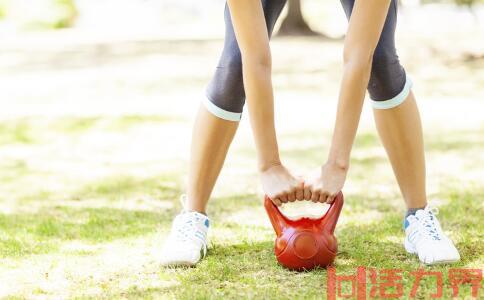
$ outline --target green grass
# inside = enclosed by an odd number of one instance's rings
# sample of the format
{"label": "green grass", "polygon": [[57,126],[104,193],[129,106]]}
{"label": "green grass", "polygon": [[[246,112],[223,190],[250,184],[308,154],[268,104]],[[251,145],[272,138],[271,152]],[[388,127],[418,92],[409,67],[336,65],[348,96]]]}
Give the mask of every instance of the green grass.
{"label": "green grass", "polygon": [[40,210],[34,214],[0,214],[0,258],[20,258],[27,255],[48,253],[58,251],[62,243],[76,241],[91,243],[107,242],[116,239],[130,237],[154,232],[160,224],[167,223],[168,216],[166,212],[129,211],[120,209],[104,208],[92,209],[94,208],[78,209],[66,207],[53,207]]}
{"label": "green grass", "polygon": [[101,198],[107,200],[117,200],[125,198],[134,198],[148,194],[154,197],[171,199],[175,198],[180,194],[180,190],[177,184],[171,181],[170,176],[166,175],[146,179],[136,178],[132,176],[116,176],[105,178],[101,180],[87,184],[74,194],[74,199],[79,200],[89,198]]}
{"label": "green grass", "polygon": [[[212,221],[208,257],[195,268],[161,268],[156,257],[174,218],[181,208],[178,198],[185,191],[192,115],[186,107],[199,104],[191,95],[199,95],[201,86],[208,81],[219,47],[218,41],[179,43],[160,43],[162,54],[149,50],[146,58],[142,52],[122,61],[106,61],[98,70],[95,59],[82,68],[68,70],[52,96],[42,85],[56,80],[57,70],[28,69],[28,76],[36,75],[38,86],[29,86],[29,92],[6,100],[5,115],[13,115],[0,120],[0,299],[244,299],[326,299],[327,270],[321,269],[305,272],[291,272],[278,265],[273,253],[274,234],[262,205],[253,143],[246,115],[210,201],[208,212]],[[461,252],[462,261],[451,267],[466,268],[484,268],[483,204],[484,130],[480,111],[469,109],[464,117],[449,120],[446,113],[456,108],[448,103],[459,103],[459,108],[473,107],[483,99],[479,87],[482,79],[470,63],[459,62],[459,68],[449,65],[443,57],[437,74],[420,74],[412,69],[427,63],[421,56],[407,55],[411,70],[419,83],[419,97],[424,117],[429,201],[440,208],[439,220]],[[376,269],[402,269],[405,300],[413,284],[412,272],[420,269],[444,272],[444,299],[449,299],[448,265],[422,267],[417,258],[406,254],[403,245],[402,220],[404,205],[389,163],[373,126],[364,125],[360,128],[352,154],[351,166],[345,189],[345,204],[336,233],[339,243],[339,251],[335,264],[338,275],[353,275],[358,266]],[[284,117],[295,113],[304,117],[289,126],[278,126],[281,157],[290,168],[303,174],[321,165],[327,156],[332,126],[316,112],[325,112],[327,101],[319,102],[320,97],[335,97],[340,74],[332,71],[339,65],[341,45],[337,42],[326,43],[311,39],[297,39],[298,43],[279,39],[274,45],[276,66],[274,83],[277,95],[292,101],[276,103],[286,110],[276,120],[283,125]],[[99,91],[114,109],[107,114],[98,113],[98,99],[88,100],[76,115],[61,111],[51,116],[50,108],[77,94],[90,97]],[[426,278],[421,284],[417,299],[428,299],[435,288],[434,279]],[[318,66],[311,61],[301,62],[300,55],[331,54]],[[434,105],[436,94],[441,86],[450,87],[440,101],[447,104],[437,110]],[[36,107],[46,106],[49,113],[33,115],[23,111],[24,104]],[[167,60],[185,62],[180,68],[160,68]],[[469,86],[461,87],[450,75],[468,79]],[[92,79],[86,77],[88,67],[102,75]],[[462,287],[460,298],[470,297],[470,288]],[[148,69],[155,73],[140,78],[138,71]],[[24,86],[23,75],[14,84]],[[134,101],[140,111],[132,111]],[[52,65],[50,59],[42,65]],[[93,87],[87,94],[83,89]]]}
{"label": "green grass", "polygon": [[12,122],[6,122],[0,123],[0,145],[5,144],[18,143],[25,144],[29,144],[35,142],[35,138],[31,128],[27,121],[23,120],[16,120]]}
{"label": "green grass", "polygon": [[61,118],[55,122],[54,121],[53,127],[63,133],[67,133],[76,134],[83,133],[89,130],[98,130],[117,132],[121,130],[126,130],[137,126],[149,124],[161,124],[169,122],[177,121],[177,118],[161,115],[123,115],[123,116],[107,118],[98,116],[98,117]]}
{"label": "green grass", "polygon": [[[162,273],[162,278],[168,281],[174,281],[179,284],[163,289],[150,289],[142,291],[134,288],[122,295],[132,299],[138,296],[154,296],[164,293],[174,298],[188,298],[192,295],[202,298],[219,298],[256,297],[276,299],[304,298],[311,299],[324,298],[326,289],[326,270],[321,270],[299,273],[286,270],[277,264],[273,255],[273,231],[259,226],[249,226],[221,221],[223,224],[216,224],[214,230],[215,240],[208,257],[197,268],[181,269],[165,269]],[[401,244],[403,238],[401,213],[385,203],[386,199],[366,199],[357,195],[348,195],[345,204],[351,211],[344,210],[341,218],[347,222],[345,226],[336,228],[339,242],[339,254],[336,262],[337,274],[354,275],[357,266],[364,266],[378,270],[385,269],[399,269],[403,271],[405,294],[409,295],[413,282],[411,273],[422,267],[415,257],[407,255]],[[484,224],[479,214],[484,212],[481,204],[472,199],[483,197],[482,190],[476,194],[470,191],[459,191],[463,194],[457,200],[446,194],[440,196],[449,197],[449,203],[440,207],[443,223],[451,233],[464,259],[452,267],[482,267],[482,254],[484,250],[482,236],[478,228]],[[424,268],[428,270],[444,272],[444,296],[450,298],[449,283],[446,277],[449,266],[442,265]],[[427,298],[435,286],[431,278],[423,280],[417,296]],[[230,231],[238,232],[232,243],[217,242],[217,234],[223,235],[229,226]],[[371,209],[381,213],[383,217],[372,222],[359,222]],[[260,207],[238,207],[242,210],[261,211]],[[469,289],[463,289],[461,296],[470,295]],[[249,238],[255,236],[261,241],[254,241]],[[368,206],[368,201],[374,201],[374,205]],[[469,218],[462,217],[469,214]],[[368,285],[369,292],[372,285]],[[203,288],[210,285],[210,289]]]}
{"label": "green grass", "polygon": [[65,138],[66,134],[76,136],[90,131],[95,132],[101,131],[106,132],[119,133],[125,130],[133,129],[137,126],[149,125],[162,125],[166,123],[180,121],[179,118],[162,115],[124,115],[116,117],[103,117],[99,116],[91,117],[63,117],[57,118],[33,117],[21,118],[13,120],[4,121],[0,121],[0,145],[15,144],[31,144],[52,141]]}
{"label": "green grass", "polygon": [[[103,168],[110,171],[103,175],[72,182],[63,177],[63,169],[47,171],[36,161],[35,154],[54,136],[54,141],[75,139],[84,150],[82,141],[92,134],[111,135],[125,133],[127,140],[143,131],[128,131],[132,128],[144,129],[156,125],[169,126],[170,122],[163,117],[130,116],[116,118],[92,117],[88,118],[28,119],[2,123],[4,128],[20,128],[18,136],[3,132],[3,139],[10,142],[5,148],[22,146],[35,155],[2,161],[0,196],[6,207],[13,207],[13,211],[0,213],[0,261],[7,267],[21,269],[48,259],[53,273],[64,259],[83,261],[87,272],[102,273],[109,265],[103,266],[104,256],[117,258],[119,267],[103,277],[82,277],[69,279],[78,288],[69,290],[71,297],[84,299],[97,298],[153,299],[164,298],[182,299],[251,298],[287,299],[293,298],[325,299],[327,287],[327,271],[322,269],[305,272],[291,272],[278,265],[273,254],[274,233],[268,224],[259,194],[236,187],[254,175],[250,172],[224,182],[219,188],[226,192],[212,198],[209,210],[213,225],[208,257],[195,268],[160,268],[143,245],[159,248],[174,215],[181,209],[177,199],[182,190],[183,172],[167,169],[159,175],[166,163],[156,163],[152,170],[142,175],[114,167],[108,160]],[[353,275],[358,266],[365,266],[367,270],[402,269],[405,298],[409,295],[413,282],[413,272],[422,267],[416,257],[407,255],[402,246],[402,219],[403,205],[388,163],[375,132],[363,131],[355,142],[350,181],[355,188],[346,193],[346,202],[336,234],[339,241],[339,251],[335,265],[338,275]],[[439,201],[441,223],[454,240],[462,255],[462,261],[452,267],[482,268],[484,247],[482,241],[484,188],[478,181],[461,179],[446,172],[446,178],[429,198]],[[483,143],[482,134],[469,130],[444,135],[435,133],[427,136],[427,154],[432,158],[459,155],[470,172],[479,166],[475,158]],[[328,143],[314,138],[317,133],[285,133],[282,138],[287,146],[282,152],[283,157],[294,165],[311,166],[323,159]],[[254,155],[253,149],[240,145],[233,152],[236,159],[233,163],[241,170],[247,167],[245,163]],[[435,279],[427,278],[421,282],[417,297],[428,298],[435,288]],[[20,293],[20,297],[58,295],[52,291],[34,283],[31,291]],[[444,278],[444,298],[450,297],[450,287],[447,275],[449,265],[424,267],[428,270],[443,272]],[[143,259],[133,274],[122,262]],[[31,132],[40,132],[50,125],[50,132],[27,139]],[[51,177],[45,184],[21,186],[18,182],[41,182]],[[384,185],[391,188],[385,193],[370,187]],[[461,290],[461,297],[471,295],[468,287]],[[71,162],[60,158],[60,162],[69,167]],[[53,147],[61,155],[66,149]],[[347,293],[351,289],[347,282],[343,287]],[[142,165],[151,167],[149,161],[141,161]],[[74,263],[69,272],[77,273]],[[368,294],[373,285],[367,283]],[[304,139],[304,148],[297,145]],[[93,292],[83,286],[88,286],[97,291]],[[91,152],[90,157],[95,158],[97,153]],[[13,205],[8,199],[16,199]],[[57,182],[65,184],[58,188]]]}

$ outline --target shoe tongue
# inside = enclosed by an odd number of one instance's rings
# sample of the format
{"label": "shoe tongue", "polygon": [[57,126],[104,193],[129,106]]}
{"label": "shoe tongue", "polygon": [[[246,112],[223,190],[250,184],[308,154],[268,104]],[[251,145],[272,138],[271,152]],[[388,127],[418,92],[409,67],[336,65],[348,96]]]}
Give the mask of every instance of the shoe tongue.
{"label": "shoe tongue", "polygon": [[208,218],[207,216],[201,213],[194,211],[186,211],[181,214],[181,218],[184,220],[194,220],[198,222],[204,222],[209,219]]}
{"label": "shoe tongue", "polygon": [[421,209],[419,210],[415,213],[415,216],[419,219],[423,218],[429,214],[428,211]]}
{"label": "shoe tongue", "polygon": [[409,223],[411,223],[417,221],[417,220],[416,216],[412,215],[410,215],[406,218]]}

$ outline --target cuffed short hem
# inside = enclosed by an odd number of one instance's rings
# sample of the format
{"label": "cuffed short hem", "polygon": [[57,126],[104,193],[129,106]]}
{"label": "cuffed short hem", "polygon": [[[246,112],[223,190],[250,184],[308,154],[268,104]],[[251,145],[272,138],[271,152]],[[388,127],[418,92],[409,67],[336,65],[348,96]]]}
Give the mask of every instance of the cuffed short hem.
{"label": "cuffed short hem", "polygon": [[374,109],[390,109],[395,107],[403,103],[408,96],[413,85],[412,80],[408,77],[406,77],[406,81],[405,85],[403,89],[399,94],[392,98],[387,100],[379,101],[371,100],[371,103]]}
{"label": "cuffed short hem", "polygon": [[204,98],[203,96],[202,102],[207,110],[217,117],[225,120],[237,122],[241,120],[242,113],[236,113],[227,111],[221,108],[220,108],[214,104],[205,96]]}

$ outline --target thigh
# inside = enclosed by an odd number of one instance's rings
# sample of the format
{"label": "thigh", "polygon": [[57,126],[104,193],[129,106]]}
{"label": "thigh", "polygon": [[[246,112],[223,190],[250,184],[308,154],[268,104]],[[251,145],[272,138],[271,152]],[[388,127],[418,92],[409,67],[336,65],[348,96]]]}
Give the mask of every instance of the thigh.
{"label": "thigh", "polygon": [[[395,33],[397,21],[397,0],[392,0],[382,32],[375,52],[385,49],[390,50],[395,49]],[[355,0],[340,0],[341,3],[347,18],[349,21],[354,6]]]}
{"label": "thigh", "polygon": [[[271,36],[276,22],[282,11],[287,0],[261,0],[262,4],[267,27],[269,35]],[[225,37],[224,44],[230,48],[236,48],[235,51],[238,52],[239,50],[234,31],[229,9],[227,3],[225,6],[224,18],[225,22]]]}
{"label": "thigh", "polygon": [[[406,86],[407,80],[405,70],[401,65],[398,57],[395,45],[395,34],[397,22],[397,0],[392,0],[382,32],[373,56],[372,69],[371,75],[368,86],[368,89],[371,99],[375,101],[385,101],[393,98],[402,92]],[[350,19],[355,0],[340,0],[348,20]]]}
{"label": "thigh", "polygon": [[[240,50],[236,39],[228,6],[226,4],[224,17],[225,23],[225,36],[223,49],[215,74],[210,83],[207,89],[207,96],[214,105],[226,111],[241,114],[245,101],[245,93],[242,78],[242,66]],[[262,0],[262,4],[267,27],[269,35],[272,35],[275,24],[287,0]]]}

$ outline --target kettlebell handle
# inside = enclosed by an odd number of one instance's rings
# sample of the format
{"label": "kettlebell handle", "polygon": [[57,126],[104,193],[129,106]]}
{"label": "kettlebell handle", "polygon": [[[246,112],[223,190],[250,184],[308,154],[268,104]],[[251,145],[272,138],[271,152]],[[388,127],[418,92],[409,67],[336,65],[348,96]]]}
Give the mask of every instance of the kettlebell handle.
{"label": "kettlebell handle", "polygon": [[288,219],[283,215],[277,207],[267,195],[265,196],[264,205],[267,212],[272,225],[276,233],[276,236],[280,236],[282,232],[283,228],[285,228],[287,223],[288,223]]}
{"label": "kettlebell handle", "polygon": [[320,226],[327,230],[332,234],[333,234],[343,206],[344,201],[344,197],[341,191],[340,191],[335,198],[334,202],[331,204],[327,212],[326,213],[320,220],[321,221]]}
{"label": "kettlebell handle", "polygon": [[[343,205],[344,199],[342,192],[339,192],[334,201],[330,206],[327,212],[318,220],[315,222],[319,222],[319,226],[333,234]],[[277,236],[281,234],[283,229],[287,226],[287,224],[293,222],[284,216],[270,198],[266,194],[265,198],[264,203],[265,208],[268,213],[269,218]]]}

